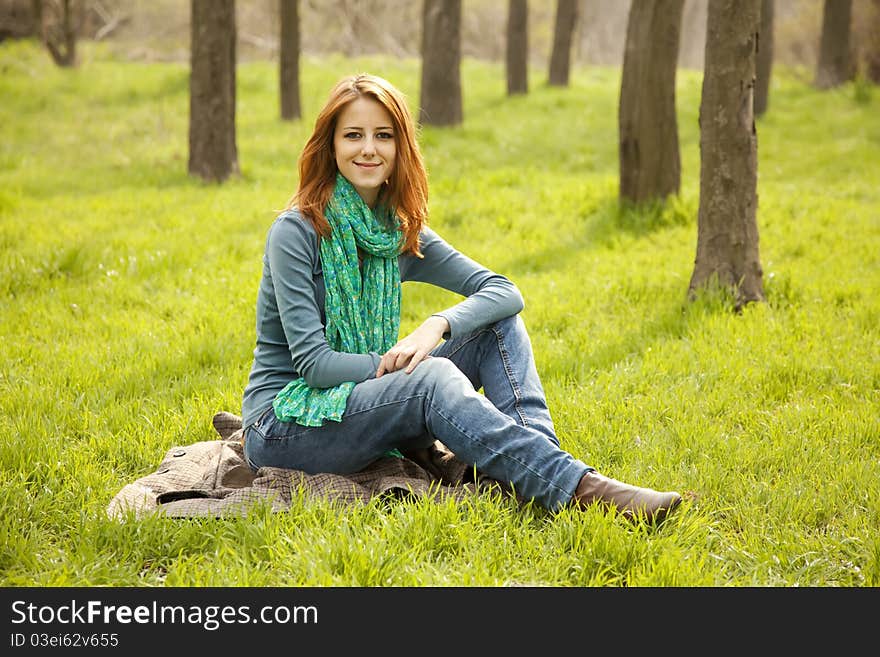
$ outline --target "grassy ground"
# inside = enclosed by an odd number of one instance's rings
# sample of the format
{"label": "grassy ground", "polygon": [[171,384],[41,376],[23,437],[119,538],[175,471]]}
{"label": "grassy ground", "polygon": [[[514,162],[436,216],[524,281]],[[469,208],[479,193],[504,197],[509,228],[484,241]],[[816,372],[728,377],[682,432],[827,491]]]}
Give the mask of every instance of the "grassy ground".
{"label": "grassy ground", "polygon": [[[599,511],[550,513],[483,497],[461,504],[414,501],[342,511],[322,502],[298,503],[288,515],[256,511],[247,520],[114,522],[104,517],[107,504],[120,487],[155,469],[168,447],[216,437],[209,421],[216,410],[238,411],[253,347],[253,307],[266,228],[294,189],[296,156],[332,83],[344,74],[366,70],[390,78],[417,103],[419,62],[381,59],[303,61],[303,121],[279,122],[274,64],[252,62],[239,67],[237,120],[241,178],[216,187],[187,177],[187,70],[184,65],[117,63],[102,49],[82,43],[84,63],[77,71],[60,71],[31,43],[0,44],[0,575],[2,585],[291,586],[880,586],[880,149],[879,91],[856,84],[820,94],[791,72],[776,71],[767,115],[758,121],[761,255],[768,301],[735,316],[722,298],[684,302],[695,251],[699,184],[699,72],[680,71],[677,88],[683,173],[681,196],[664,208],[624,213],[617,208],[616,110],[619,70],[576,69],[569,89],[548,88],[534,71],[529,95],[506,99],[501,65],[465,61],[463,68],[465,125],[454,129],[424,129],[423,142],[431,180],[431,225],[461,250],[515,280],[527,298],[524,312],[563,447],[612,476],[644,485],[692,491],[696,497],[659,529],[636,526]],[[455,299],[445,292],[407,283],[403,312],[404,330]]]}

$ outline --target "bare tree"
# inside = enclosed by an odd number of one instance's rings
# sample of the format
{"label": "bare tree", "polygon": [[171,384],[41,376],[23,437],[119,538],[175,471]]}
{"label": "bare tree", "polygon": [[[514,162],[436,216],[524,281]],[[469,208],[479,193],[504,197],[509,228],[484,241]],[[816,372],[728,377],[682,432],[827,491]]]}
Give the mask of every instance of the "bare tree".
{"label": "bare tree", "polygon": [[292,120],[300,118],[301,114],[299,74],[300,34],[298,7],[299,0],[280,0],[280,20],[281,24],[279,68],[280,103],[280,112],[282,120]]}
{"label": "bare tree", "polygon": [[823,18],[819,58],[814,83],[818,89],[828,89],[838,86],[851,79],[854,73],[850,48],[851,17],[852,11],[852,0],[825,0],[823,11]]}
{"label": "bare tree", "polygon": [[572,38],[577,20],[577,0],[557,0],[554,31],[552,51],[550,60],[548,81],[551,86],[568,86],[569,82],[570,64]]}
{"label": "bare tree", "polygon": [[210,181],[222,181],[239,172],[236,141],[235,118],[236,84],[236,51],[235,0],[191,0],[191,49],[189,147],[189,173]]}
{"label": "bare tree", "polygon": [[762,272],[758,249],[757,206],[757,139],[754,116],[754,91],[757,41],[761,0],[709,0],[702,95],[700,109],[700,143],[701,163],[697,245],[695,265],[689,286],[689,295],[692,299],[697,291],[715,283],[734,292],[737,309],[750,302],[764,300]]}
{"label": "bare tree", "polygon": [[772,71],[774,33],[774,0],[762,0],[761,6],[760,25],[758,36],[758,45],[756,69],[755,115],[760,116],[765,113],[768,105],[769,88]]}
{"label": "bare tree", "polygon": [[461,0],[424,0],[423,11],[422,62],[420,98],[420,123],[440,126],[455,125],[463,121],[460,63],[461,59]]}
{"label": "bare tree", "polygon": [[619,142],[620,198],[639,203],[654,199],[664,199],[679,192],[681,171],[675,96],[675,87],[682,14],[684,0],[640,0],[631,4],[626,38],[619,105]]}
{"label": "bare tree", "polygon": [[523,94],[528,93],[528,13],[527,0],[509,0],[506,47],[507,89],[508,95]]}
{"label": "bare tree", "polygon": [[33,15],[41,37],[54,62],[61,67],[75,67],[77,62],[76,51],[76,40],[75,9],[71,0],[33,0]]}

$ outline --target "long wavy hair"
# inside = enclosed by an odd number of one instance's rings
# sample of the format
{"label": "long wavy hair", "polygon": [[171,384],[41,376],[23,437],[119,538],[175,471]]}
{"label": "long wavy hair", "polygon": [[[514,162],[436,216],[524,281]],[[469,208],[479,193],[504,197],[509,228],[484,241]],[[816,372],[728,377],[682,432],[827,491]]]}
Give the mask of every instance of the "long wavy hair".
{"label": "long wavy hair", "polygon": [[390,177],[380,192],[379,201],[394,210],[399,220],[402,233],[401,252],[421,256],[419,248],[419,232],[427,222],[428,183],[425,167],[416,136],[416,128],[403,94],[385,79],[367,74],[360,74],[342,78],[335,86],[315,122],[315,127],[298,159],[299,179],[298,189],[288,203],[287,208],[296,207],[314,226],[319,235],[326,237],[332,232],[324,213],[333,192],[337,171],[333,145],[337,120],[343,109],[357,98],[366,96],[379,102],[391,116],[396,147],[396,160]]}

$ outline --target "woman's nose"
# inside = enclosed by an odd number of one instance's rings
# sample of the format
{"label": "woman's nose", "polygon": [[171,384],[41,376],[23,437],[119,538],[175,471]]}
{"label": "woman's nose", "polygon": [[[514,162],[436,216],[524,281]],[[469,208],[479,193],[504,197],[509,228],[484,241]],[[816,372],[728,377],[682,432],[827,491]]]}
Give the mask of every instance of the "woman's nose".
{"label": "woman's nose", "polygon": [[368,137],[363,140],[362,153],[366,155],[375,153],[375,145],[372,139]]}

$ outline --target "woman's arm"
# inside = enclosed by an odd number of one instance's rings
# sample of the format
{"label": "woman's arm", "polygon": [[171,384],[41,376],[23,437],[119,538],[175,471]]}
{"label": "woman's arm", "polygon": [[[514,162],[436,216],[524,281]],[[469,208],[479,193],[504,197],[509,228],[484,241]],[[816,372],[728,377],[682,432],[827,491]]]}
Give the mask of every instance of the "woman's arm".
{"label": "woman's arm", "polygon": [[450,326],[445,338],[465,334],[521,312],[524,307],[523,297],[517,287],[507,278],[488,269],[455,249],[432,230],[426,227],[422,232],[421,248],[424,258],[407,257],[401,267],[401,279],[430,283],[466,297],[462,301],[434,314],[445,318]]}
{"label": "woman's arm", "polygon": [[401,259],[401,279],[430,283],[462,295],[465,299],[449,308],[433,314],[411,333],[403,338],[382,356],[375,376],[405,368],[408,374],[424,359],[443,338],[465,334],[520,312],[524,306],[521,293],[509,279],[493,272],[457,251],[430,229],[425,228],[422,233],[421,248],[424,258],[420,259],[410,256]]}

